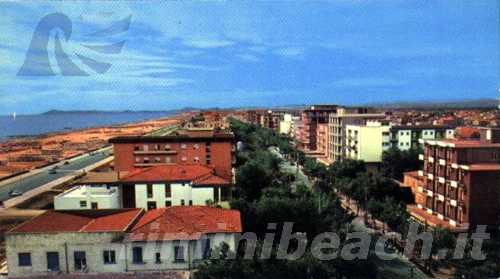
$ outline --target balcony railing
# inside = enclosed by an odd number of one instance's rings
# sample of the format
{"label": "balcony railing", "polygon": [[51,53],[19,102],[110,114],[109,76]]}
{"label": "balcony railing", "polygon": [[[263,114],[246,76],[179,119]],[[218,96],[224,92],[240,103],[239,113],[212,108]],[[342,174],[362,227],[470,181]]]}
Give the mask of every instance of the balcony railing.
{"label": "balcony railing", "polygon": [[156,154],[160,155],[165,154],[175,154],[178,152],[175,150],[140,150],[136,150],[135,149],[134,154],[139,155],[152,154]]}

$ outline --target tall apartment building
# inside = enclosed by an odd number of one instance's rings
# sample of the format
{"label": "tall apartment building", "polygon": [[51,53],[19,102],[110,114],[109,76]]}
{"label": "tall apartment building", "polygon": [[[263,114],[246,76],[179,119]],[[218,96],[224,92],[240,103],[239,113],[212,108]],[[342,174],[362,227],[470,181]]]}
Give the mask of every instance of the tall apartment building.
{"label": "tall apartment building", "polygon": [[317,150],[317,129],[319,124],[328,124],[329,118],[329,114],[337,112],[338,106],[336,105],[314,105],[302,111],[301,116],[302,123],[301,124],[301,129],[298,135],[297,142],[299,147],[306,152],[315,151]]}
{"label": "tall apartment building", "polygon": [[178,164],[184,165],[195,164],[206,165],[212,167],[215,171],[216,175],[228,180],[232,181],[232,170],[234,147],[233,140],[234,136],[230,133],[213,131],[187,131],[176,135],[160,136],[138,136],[116,137],[108,141],[113,144],[114,154],[114,169],[119,172],[124,171],[129,171],[134,169],[161,165]]}
{"label": "tall apartment building", "polygon": [[328,132],[328,124],[318,124],[317,129],[317,147],[316,151],[312,154],[318,161],[328,165],[329,164],[328,157],[327,158],[329,144],[328,139],[329,141]]}
{"label": "tall apartment building", "polygon": [[449,139],[454,138],[455,128],[451,126],[425,125],[396,125],[391,127],[391,138],[392,146],[394,146],[401,150],[408,150],[414,148],[423,147],[419,140],[438,139]]}
{"label": "tall apartment building", "polygon": [[329,129],[328,134],[329,140],[329,146],[327,152],[329,161],[333,162],[341,160],[346,157],[346,125],[364,125],[370,120],[380,120],[385,119],[386,115],[383,113],[376,113],[367,108],[338,108],[337,111],[329,113]]}
{"label": "tall apartment building", "polygon": [[293,123],[292,118],[292,114],[285,113],[280,121],[279,126],[279,133],[282,134],[286,135],[290,135],[291,131],[292,131]]}
{"label": "tall apartment building", "polygon": [[480,140],[424,140],[424,153],[418,157],[424,161],[424,167],[418,174],[421,179],[421,185],[415,194],[417,205],[408,207],[412,216],[430,225],[448,227],[455,230],[466,230],[479,225],[497,226],[500,222],[500,129],[482,128]]}
{"label": "tall apartment building", "polygon": [[390,139],[390,124],[377,121],[369,121],[363,125],[346,125],[346,136],[345,157],[350,159],[361,160],[368,164],[381,163],[383,151],[388,150],[391,144]]}

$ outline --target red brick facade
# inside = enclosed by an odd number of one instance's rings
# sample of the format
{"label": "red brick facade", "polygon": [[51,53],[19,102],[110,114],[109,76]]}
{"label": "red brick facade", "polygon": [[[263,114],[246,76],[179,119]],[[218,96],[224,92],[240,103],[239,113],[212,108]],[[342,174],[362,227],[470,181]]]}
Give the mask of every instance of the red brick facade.
{"label": "red brick facade", "polygon": [[197,136],[181,135],[154,137],[149,136],[141,137],[122,137],[114,138],[110,140],[114,148],[114,167],[116,171],[128,171],[138,168],[172,164],[179,164],[183,165],[192,164],[197,164],[211,166],[217,175],[226,179],[232,182],[232,174],[233,154],[234,150],[233,143],[233,136],[230,134],[215,134],[211,136]]}
{"label": "red brick facade", "polygon": [[487,133],[492,136],[486,139],[486,134],[482,134],[481,140],[467,140],[425,141],[424,155],[419,158],[424,160],[424,168],[419,174],[422,178],[422,186],[415,192],[418,209],[411,212],[425,219],[430,215],[448,224],[452,227],[464,228],[464,229],[478,225],[500,225],[500,145],[497,141],[497,132],[493,130]]}

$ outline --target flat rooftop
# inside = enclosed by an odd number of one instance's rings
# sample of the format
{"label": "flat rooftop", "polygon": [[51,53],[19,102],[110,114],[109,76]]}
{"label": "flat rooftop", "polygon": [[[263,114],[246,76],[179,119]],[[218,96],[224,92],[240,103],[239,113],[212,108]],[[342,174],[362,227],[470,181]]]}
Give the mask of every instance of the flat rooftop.
{"label": "flat rooftop", "polygon": [[100,196],[104,197],[106,196],[110,196],[117,193],[117,188],[115,187],[99,186],[83,185],[79,185],[74,187],[69,190],[58,195],[58,197],[62,197],[62,196],[70,198],[84,198],[90,196],[95,197]]}

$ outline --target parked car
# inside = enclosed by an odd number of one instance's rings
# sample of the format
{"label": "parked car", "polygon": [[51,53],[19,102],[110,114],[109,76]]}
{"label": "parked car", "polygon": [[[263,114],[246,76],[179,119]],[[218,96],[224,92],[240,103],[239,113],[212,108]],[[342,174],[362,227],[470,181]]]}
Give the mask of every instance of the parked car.
{"label": "parked car", "polygon": [[50,174],[56,174],[57,172],[58,171],[54,168],[50,170],[49,173]]}
{"label": "parked car", "polygon": [[64,165],[68,165],[69,163],[69,161],[65,161],[64,164]]}
{"label": "parked car", "polygon": [[9,190],[9,195],[10,197],[14,197],[21,196],[22,194],[22,192],[15,190],[11,190],[10,192]]}

